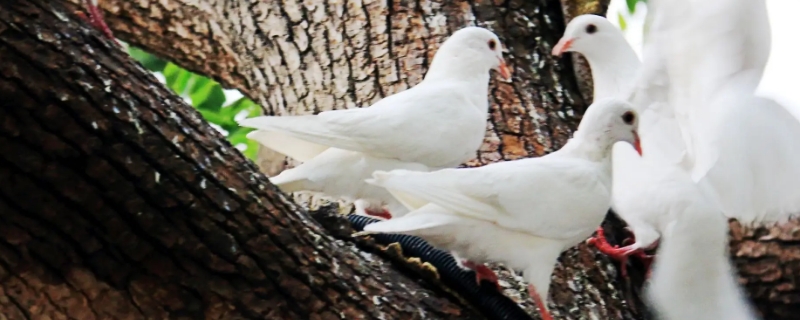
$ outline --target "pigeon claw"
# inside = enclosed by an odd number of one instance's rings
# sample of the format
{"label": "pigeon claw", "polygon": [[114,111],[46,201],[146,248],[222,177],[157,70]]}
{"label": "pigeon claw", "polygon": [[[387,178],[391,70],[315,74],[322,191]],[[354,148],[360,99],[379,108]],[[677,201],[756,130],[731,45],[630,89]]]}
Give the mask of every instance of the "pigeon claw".
{"label": "pigeon claw", "polygon": [[474,270],[476,274],[476,280],[479,286],[482,280],[486,280],[493,284],[497,287],[498,291],[502,291],[502,287],[499,284],[499,280],[495,272],[490,269],[483,264],[478,264]]}
{"label": "pigeon claw", "polygon": [[[627,277],[627,262],[630,256],[634,256],[642,260],[645,264],[648,276],[649,274],[650,265],[652,262],[652,256],[645,254],[643,250],[639,248],[634,248],[630,246],[620,247],[615,245],[611,245],[607,240],[604,234],[602,227],[598,227],[596,236],[587,240],[587,244],[595,246],[599,251],[620,263],[620,270],[623,277]],[[627,239],[622,243],[628,243],[631,241]]]}
{"label": "pigeon claw", "polygon": [[544,301],[538,293],[535,288],[531,283],[528,287],[529,296],[531,297],[538,308],[539,308],[542,320],[551,320],[553,319],[548,310]]}
{"label": "pigeon claw", "polygon": [[497,287],[498,291],[502,291],[502,288],[499,284],[499,279],[495,272],[493,271],[484,264],[476,263],[468,260],[463,260],[462,265],[474,271],[476,275],[476,283],[480,286],[482,281],[484,280],[488,281],[493,284]]}
{"label": "pigeon claw", "polygon": [[119,45],[113,34],[111,30],[105,22],[101,11],[96,5],[92,3],[92,0],[82,0],[87,13],[79,12],[75,13],[82,19],[90,23],[94,27],[103,33],[107,37]]}
{"label": "pigeon claw", "polygon": [[383,220],[387,220],[392,218],[392,216],[389,211],[388,211],[384,209],[377,210],[369,209],[365,209],[365,212],[367,215],[383,219]]}

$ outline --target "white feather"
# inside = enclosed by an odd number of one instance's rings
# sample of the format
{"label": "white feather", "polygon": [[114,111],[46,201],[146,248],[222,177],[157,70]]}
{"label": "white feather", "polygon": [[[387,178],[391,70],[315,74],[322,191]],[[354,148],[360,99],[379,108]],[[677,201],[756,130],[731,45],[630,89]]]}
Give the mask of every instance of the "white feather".
{"label": "white feather", "polygon": [[[630,224],[636,238],[635,248],[645,247],[663,236],[648,294],[659,319],[756,319],[737,284],[726,254],[727,234],[725,215],[749,222],[779,220],[800,209],[800,195],[796,194],[800,176],[800,169],[790,163],[800,155],[797,139],[800,135],[800,124],[779,105],[753,95],[762,75],[769,51],[769,29],[764,2],[760,0],[694,0],[674,1],[654,0],[649,3],[652,15],[651,33],[644,51],[644,63],[629,98],[637,108],[671,112],[678,126],[684,150],[683,159],[678,163],[648,156],[648,150],[663,151],[664,144],[651,144],[645,134],[657,128],[643,120],[642,131],[645,157],[639,158],[625,145],[616,147],[614,155],[624,155],[614,165],[614,209]],[[666,144],[673,147],[681,144]]]}
{"label": "white feather", "polygon": [[405,206],[395,199],[385,190],[363,183],[376,170],[389,170],[396,169],[423,170],[454,167],[473,158],[483,141],[488,113],[488,86],[490,70],[502,66],[502,45],[496,35],[484,28],[468,27],[455,32],[438,50],[423,81],[415,87],[387,97],[367,108],[327,111],[315,115],[293,116],[269,116],[244,119],[238,123],[243,126],[258,129],[247,136],[269,148],[304,162],[304,163],[271,179],[286,191],[313,191],[356,201],[356,211],[385,206],[396,208],[389,212],[395,216],[405,211]]}
{"label": "white feather", "polygon": [[453,251],[455,256],[467,258],[472,261],[482,263],[492,261],[501,261],[510,268],[523,271],[523,278],[537,288],[537,293],[546,298],[548,294],[551,275],[556,262],[565,245],[563,241],[534,236],[529,233],[510,230],[481,219],[474,219],[453,213],[435,204],[429,204],[402,217],[367,225],[363,230],[373,233],[398,233],[421,237],[436,247]]}
{"label": "white feather", "polygon": [[396,232],[420,236],[437,246],[454,252],[458,256],[474,261],[499,261],[517,270],[523,270],[526,281],[534,285],[538,294],[546,298],[551,273],[558,255],[591,235],[604,218],[609,207],[611,194],[610,167],[611,146],[618,140],[633,143],[637,123],[625,123],[622,115],[634,111],[628,104],[618,100],[604,100],[591,105],[574,136],[561,150],[542,157],[490,164],[482,167],[459,169],[445,169],[433,172],[417,172],[402,170],[387,172],[375,172],[369,183],[386,188],[394,194],[401,193],[416,206],[422,206],[403,217],[371,225],[364,229],[369,232]]}
{"label": "white feather", "polygon": [[727,220],[716,207],[704,201],[702,196],[684,194],[678,199],[684,205],[683,210],[675,211],[672,221],[662,229],[663,236],[655,262],[652,277],[646,289],[647,299],[656,312],[656,318],[664,320],[707,319],[754,320],[758,318],[738,285],[735,273],[728,258]]}
{"label": "white feather", "polygon": [[369,176],[377,170],[386,170],[401,169],[419,171],[428,171],[427,167],[421,164],[401,161],[392,159],[373,157],[362,153],[333,148],[330,148],[319,155],[297,167],[283,171],[277,176],[270,178],[271,182],[286,192],[306,191],[324,193],[329,196],[342,198],[348,201],[355,201],[359,199],[364,199],[367,208],[380,208],[384,205],[395,209],[390,213],[394,216],[400,216],[408,212],[403,205],[392,197],[387,190],[364,183],[364,178]]}
{"label": "white feather", "polygon": [[305,162],[310,160],[329,148],[327,146],[316,144],[274,131],[255,130],[247,134],[246,138],[253,140],[266,147],[280,153],[295,159],[301,162]]}
{"label": "white feather", "polygon": [[[619,91],[632,88],[626,95],[642,115],[641,129],[644,157],[640,157],[628,146],[619,143],[614,150],[613,208],[632,228],[636,241],[631,248],[645,248],[663,236],[648,295],[660,319],[756,319],[737,285],[726,255],[726,215],[748,222],[778,221],[800,210],[800,167],[791,163],[800,156],[800,125],[786,110],[772,101],[753,96],[766,64],[770,46],[769,29],[764,0],[691,0],[677,1],[651,0],[648,4],[652,18],[651,31],[644,49],[644,61],[632,86],[620,85]],[[639,61],[590,59],[592,70],[617,70],[618,75],[626,72]],[[582,53],[588,56],[611,52],[616,49],[584,47]],[[627,45],[615,44],[617,51],[631,50]],[[615,61],[617,67],[593,65]]]}
{"label": "white feather", "polygon": [[707,183],[713,187],[726,216],[738,219],[744,223],[768,223],[781,221],[800,211],[800,195],[795,190],[800,189],[800,167],[792,164],[800,155],[800,124],[785,107],[771,100],[755,96],[754,92],[763,75],[770,49],[770,29],[764,0],[707,1],[686,0],[681,5],[656,3],[654,22],[660,22],[654,31],[653,42],[648,51],[654,58],[645,54],[645,68],[661,71],[667,85],[651,87],[661,91],[660,96],[675,109],[687,149],[687,157],[683,165],[690,171],[694,181]]}

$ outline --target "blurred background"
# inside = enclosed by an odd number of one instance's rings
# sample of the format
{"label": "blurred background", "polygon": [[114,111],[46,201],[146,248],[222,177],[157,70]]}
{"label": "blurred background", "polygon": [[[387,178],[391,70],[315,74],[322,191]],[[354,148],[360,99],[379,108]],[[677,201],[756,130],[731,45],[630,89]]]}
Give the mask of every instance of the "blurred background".
{"label": "blurred background", "polygon": [[[800,116],[800,97],[794,93],[798,86],[797,76],[800,75],[800,46],[795,28],[797,21],[796,13],[800,11],[800,0],[766,0],[772,28],[772,45],[770,59],[763,79],[758,92],[763,95],[771,97],[782,102],[786,105],[795,107],[791,110],[796,116]],[[623,31],[628,41],[641,57],[641,51],[643,40],[643,27],[647,9],[646,0],[612,0],[609,7],[607,16],[609,20]]]}

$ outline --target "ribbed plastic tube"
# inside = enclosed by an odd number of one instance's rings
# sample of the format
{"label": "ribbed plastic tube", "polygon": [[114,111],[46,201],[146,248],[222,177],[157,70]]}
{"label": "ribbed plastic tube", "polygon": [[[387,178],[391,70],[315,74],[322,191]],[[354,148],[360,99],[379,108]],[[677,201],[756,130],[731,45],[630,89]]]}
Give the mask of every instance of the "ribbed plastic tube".
{"label": "ribbed plastic tube", "polygon": [[[403,254],[407,257],[418,257],[424,262],[428,262],[437,268],[441,281],[473,304],[489,319],[512,320],[533,320],[530,316],[513,301],[500,292],[492,285],[485,283],[480,287],[476,282],[475,272],[462,269],[456,263],[455,259],[448,252],[434,248],[421,238],[406,235],[394,234],[374,234],[370,235],[376,242],[386,245],[393,243],[399,243],[403,250]],[[355,230],[362,231],[365,226],[380,220],[358,215],[352,214],[347,217]]]}

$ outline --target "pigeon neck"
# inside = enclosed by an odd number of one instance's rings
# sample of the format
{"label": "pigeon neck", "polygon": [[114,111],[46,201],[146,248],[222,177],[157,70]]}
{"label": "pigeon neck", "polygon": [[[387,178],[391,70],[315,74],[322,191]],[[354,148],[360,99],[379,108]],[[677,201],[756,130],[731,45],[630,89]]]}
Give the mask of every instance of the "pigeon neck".
{"label": "pigeon neck", "polygon": [[594,85],[593,91],[595,101],[605,98],[618,96],[632,84],[641,63],[638,57],[632,48],[625,39],[620,36],[619,39],[615,39],[606,45],[596,47],[595,49],[583,54],[590,66]]}
{"label": "pigeon neck", "polygon": [[429,83],[438,82],[457,83],[459,88],[466,89],[461,93],[475,106],[479,106],[479,112],[488,113],[487,103],[489,76],[489,67],[480,67],[479,65],[464,63],[460,61],[453,61],[456,57],[452,60],[448,60],[445,56],[445,60],[439,59],[440,63],[434,61],[426,75],[423,81]]}
{"label": "pigeon neck", "polygon": [[472,83],[476,87],[472,89],[483,88],[481,91],[488,91],[489,74],[491,67],[487,65],[487,62],[472,54],[468,51],[455,53],[447,52],[442,52],[438,53],[432,62],[424,79],[426,81],[455,81]]}
{"label": "pigeon neck", "polygon": [[569,140],[558,152],[563,154],[588,160],[608,165],[610,171],[612,144],[607,143],[605,136],[584,134],[580,131],[576,131],[572,139]]}

